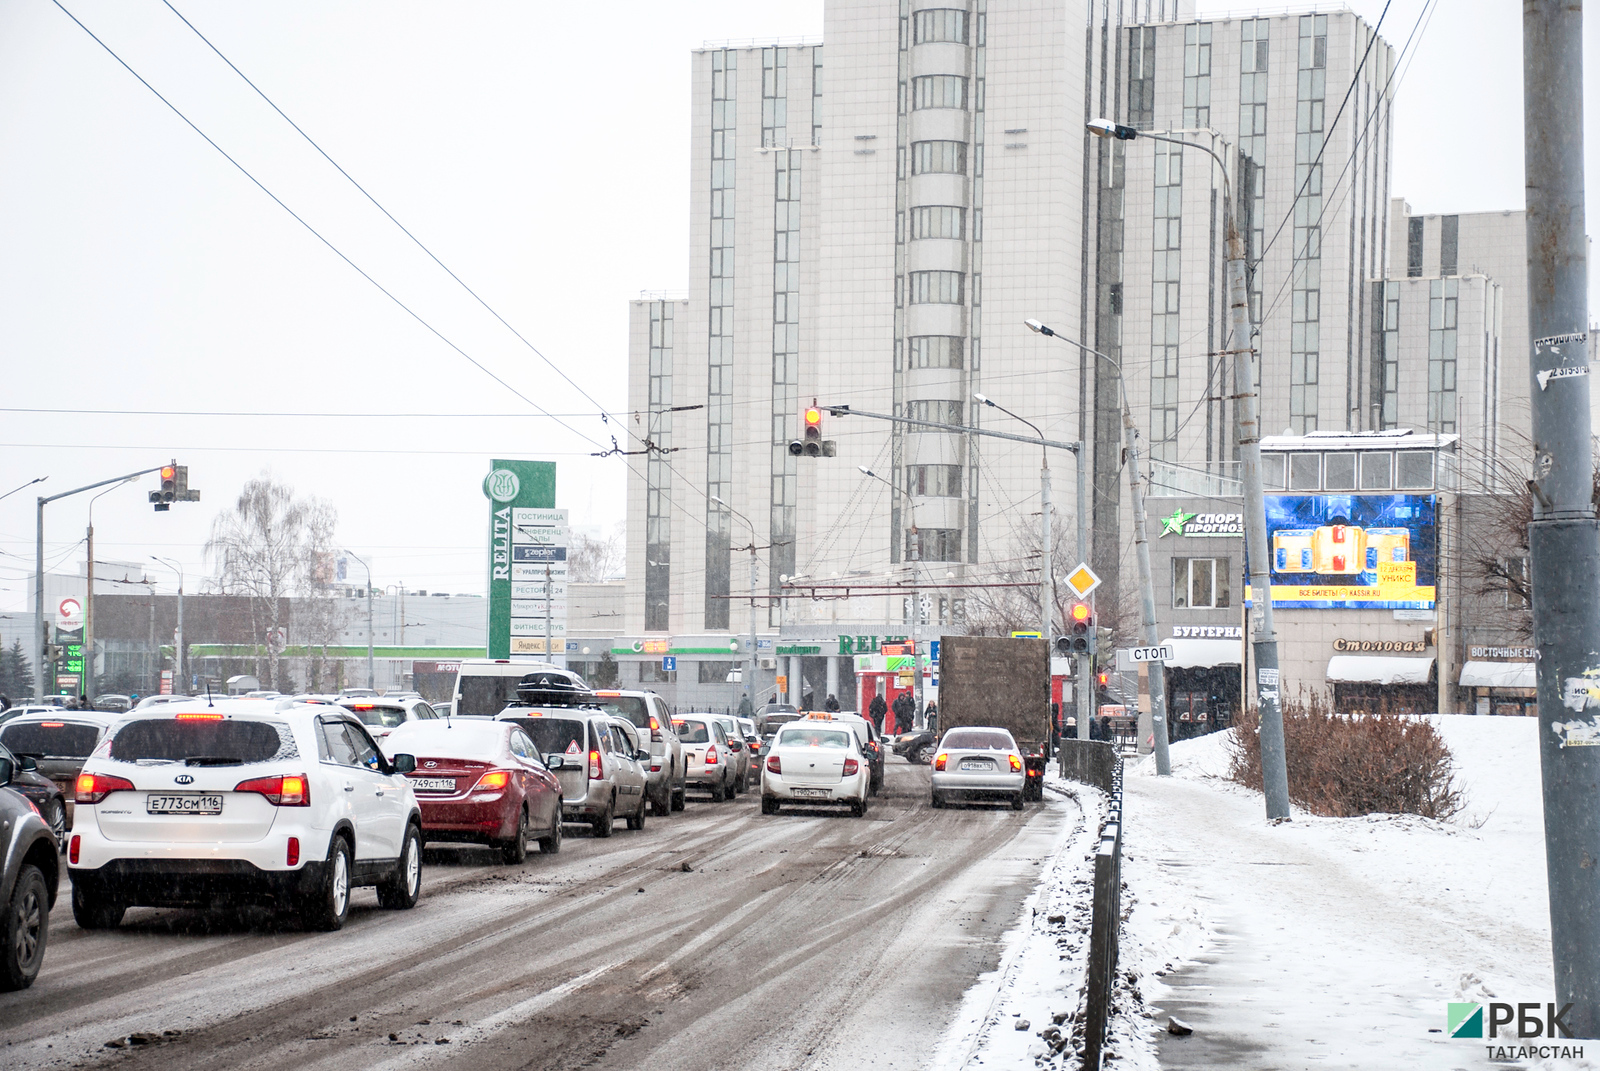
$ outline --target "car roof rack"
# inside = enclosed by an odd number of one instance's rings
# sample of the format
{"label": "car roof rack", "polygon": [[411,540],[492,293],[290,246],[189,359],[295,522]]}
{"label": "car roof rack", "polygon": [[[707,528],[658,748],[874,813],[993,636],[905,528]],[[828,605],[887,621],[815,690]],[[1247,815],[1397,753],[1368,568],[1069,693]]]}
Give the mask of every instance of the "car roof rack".
{"label": "car roof rack", "polygon": [[559,671],[537,671],[526,674],[518,683],[515,705],[571,707],[598,706],[598,697],[571,674]]}

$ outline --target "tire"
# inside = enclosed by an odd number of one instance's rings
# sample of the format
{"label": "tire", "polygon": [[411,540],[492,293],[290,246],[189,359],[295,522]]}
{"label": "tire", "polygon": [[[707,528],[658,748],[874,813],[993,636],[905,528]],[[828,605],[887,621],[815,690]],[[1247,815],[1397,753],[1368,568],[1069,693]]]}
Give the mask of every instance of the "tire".
{"label": "tire", "polygon": [[47,803],[43,816],[55,836],[59,851],[65,851],[67,847],[67,832],[65,806],[61,800],[52,800]]}
{"label": "tire", "polygon": [[945,806],[945,801],[943,797],[936,792],[931,794],[930,805],[933,809],[943,809]]}
{"label": "tire", "polygon": [[678,785],[673,791],[671,797],[671,810],[677,812],[682,812],[686,806],[686,798],[687,788],[686,781],[680,781]]}
{"label": "tire", "polygon": [[309,895],[302,903],[302,914],[307,928],[327,932],[340,930],[347,918],[350,904],[351,854],[350,843],[342,836],[337,834],[332,838],[321,889]]}
{"label": "tire", "polygon": [[74,919],[79,928],[86,930],[112,929],[120,924],[127,906],[114,900],[97,890],[74,881],[72,887],[71,903]]}
{"label": "tire", "polygon": [[667,817],[673,809],[673,792],[670,775],[665,787],[658,797],[650,801],[650,807],[655,817]]}
{"label": "tire", "polygon": [[509,841],[503,842],[500,846],[502,861],[508,865],[519,865],[525,862],[527,855],[527,847],[530,834],[529,816],[526,804],[519,811],[518,826],[515,836]]}
{"label": "tire", "polygon": [[32,984],[42,964],[48,939],[49,911],[49,891],[44,877],[38,868],[25,863],[19,870],[11,899],[5,907],[5,914],[0,932],[0,991],[13,991],[26,988]]}
{"label": "tire", "polygon": [[413,908],[421,897],[422,839],[418,826],[408,825],[394,875],[378,884],[376,891],[380,907],[392,910],[403,910]]}
{"label": "tire", "polygon": [[560,853],[563,837],[562,825],[563,818],[558,804],[552,829],[548,835],[538,838],[538,843],[542,854],[551,855]]}
{"label": "tire", "polygon": [[912,762],[923,765],[930,765],[937,751],[937,743],[930,742],[918,746],[912,753]]}
{"label": "tire", "polygon": [[711,788],[711,801],[717,803],[723,802],[729,798],[729,794],[725,783],[725,779],[720,778]]}
{"label": "tire", "polygon": [[859,818],[864,816],[866,812],[866,807],[864,801],[853,801],[850,805],[850,812],[852,817]]}
{"label": "tire", "polygon": [[1011,799],[1011,808],[1015,811],[1022,811],[1024,808],[1024,802],[1023,793],[1019,792]]}
{"label": "tire", "polygon": [[637,815],[631,816],[627,819],[627,826],[629,830],[640,831],[644,830],[647,814],[647,809],[645,801],[642,796]]}
{"label": "tire", "polygon": [[613,798],[602,814],[592,820],[592,828],[594,837],[602,839],[612,836],[614,825],[615,798]]}
{"label": "tire", "polygon": [[761,813],[764,815],[775,815],[779,813],[780,809],[780,802],[776,797],[764,795],[761,800]]}

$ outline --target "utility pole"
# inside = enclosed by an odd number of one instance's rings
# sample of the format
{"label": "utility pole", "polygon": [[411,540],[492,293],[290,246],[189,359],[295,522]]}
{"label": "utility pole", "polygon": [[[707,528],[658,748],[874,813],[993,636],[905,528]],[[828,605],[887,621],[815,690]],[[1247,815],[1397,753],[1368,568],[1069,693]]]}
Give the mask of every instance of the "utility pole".
{"label": "utility pole", "polygon": [[94,675],[94,535],[91,504],[91,517],[86,532],[86,576],[87,580],[82,651],[83,672],[79,682],[79,694],[92,698]]}
{"label": "utility pole", "polygon": [[547,563],[545,569],[545,641],[544,650],[546,657],[546,661],[550,661],[552,633],[552,575],[551,566]]}
{"label": "utility pole", "polygon": [[152,559],[174,568],[178,575],[177,600],[177,622],[175,632],[174,674],[173,691],[177,694],[185,694],[188,690],[184,673],[183,609],[184,575],[182,564],[173,560],[152,556]]}
{"label": "utility pole", "polygon": [[375,678],[373,644],[373,633],[374,627],[372,577],[369,565],[362,559],[346,549],[344,553],[362,565],[366,573],[367,579],[366,585],[367,607],[367,688],[375,691]]}
{"label": "utility pole", "polygon": [[749,548],[750,558],[749,648],[744,677],[744,689],[753,713],[755,709],[755,694],[754,685],[756,669],[759,664],[757,645],[757,616],[756,595],[758,580],[758,557],[753,531]]}
{"label": "utility pole", "polygon": [[[1141,623],[1144,643],[1148,646],[1159,646],[1160,642],[1155,616],[1153,584],[1137,433],[1124,384],[1123,399],[1123,421],[1128,460],[1128,473],[1135,525],[1136,558],[1139,572],[1141,599]],[[1148,662],[1148,670],[1153,743],[1158,775],[1167,777],[1171,772],[1166,704],[1164,662]]]}
{"label": "utility pole", "polygon": [[1594,596],[1595,577],[1600,574],[1600,531],[1593,508],[1584,183],[1582,32],[1582,5],[1558,0],[1525,0],[1523,29],[1526,216],[1531,355],[1530,384],[1533,442],[1532,517],[1529,539],[1545,839],[1556,1002],[1573,1004],[1567,1021],[1574,1037],[1600,1038],[1600,866],[1600,750],[1567,735],[1565,725],[1588,725],[1600,703],[1587,676],[1600,666],[1600,606]]}
{"label": "utility pole", "polygon": [[[1089,740],[1089,720],[1092,715],[1093,703],[1097,682],[1093,680],[1092,657],[1085,651],[1077,655],[1075,698],[1076,702],[1077,739]],[[1088,562],[1088,551],[1085,467],[1080,455],[1076,471],[1077,483],[1076,493],[1077,513],[1077,554],[1079,562]]]}

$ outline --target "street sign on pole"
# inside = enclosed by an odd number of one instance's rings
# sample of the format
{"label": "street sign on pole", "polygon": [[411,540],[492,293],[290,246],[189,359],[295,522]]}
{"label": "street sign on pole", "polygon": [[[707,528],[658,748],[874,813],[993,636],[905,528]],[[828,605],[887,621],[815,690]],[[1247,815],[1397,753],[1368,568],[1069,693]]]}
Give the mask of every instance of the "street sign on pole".
{"label": "street sign on pole", "polygon": [[1085,563],[1080,563],[1066,576],[1065,581],[1079,599],[1084,599],[1102,583],[1101,578]]}
{"label": "street sign on pole", "polygon": [[1151,662],[1159,662],[1164,663],[1171,660],[1175,657],[1173,648],[1169,645],[1136,647],[1127,649],[1128,658],[1132,663]]}
{"label": "street sign on pole", "polygon": [[677,669],[677,661],[676,656],[669,656],[662,657],[662,668],[664,672],[675,672]]}

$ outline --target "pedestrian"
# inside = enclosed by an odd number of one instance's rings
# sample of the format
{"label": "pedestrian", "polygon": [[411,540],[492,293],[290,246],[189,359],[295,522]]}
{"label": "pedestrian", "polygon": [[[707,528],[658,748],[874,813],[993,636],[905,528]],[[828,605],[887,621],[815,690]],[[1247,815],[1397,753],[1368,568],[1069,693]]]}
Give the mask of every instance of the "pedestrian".
{"label": "pedestrian", "polygon": [[754,717],[754,709],[749,694],[744,694],[741,697],[738,707],[738,716],[748,718]]}
{"label": "pedestrian", "polygon": [[874,695],[868,707],[868,715],[881,735],[884,730],[884,720],[888,710],[887,705],[881,695]]}
{"label": "pedestrian", "polygon": [[827,697],[825,703],[825,710],[832,712],[836,712],[842,710],[838,700],[831,692]]}
{"label": "pedestrian", "polygon": [[913,727],[915,710],[915,704],[909,692],[902,692],[895,700],[892,706],[895,717],[897,732],[904,733],[911,731]]}
{"label": "pedestrian", "polygon": [[936,702],[930,701],[926,706],[924,712],[924,723],[927,731],[937,733],[938,714],[938,710]]}

